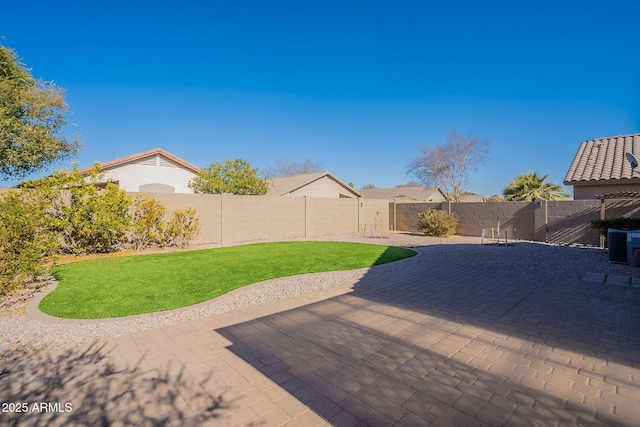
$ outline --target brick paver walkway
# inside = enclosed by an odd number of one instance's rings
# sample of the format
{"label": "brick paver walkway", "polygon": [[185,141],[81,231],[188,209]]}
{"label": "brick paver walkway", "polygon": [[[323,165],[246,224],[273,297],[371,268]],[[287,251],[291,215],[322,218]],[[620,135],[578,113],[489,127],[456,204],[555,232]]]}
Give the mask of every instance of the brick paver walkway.
{"label": "brick paver walkway", "polygon": [[0,413],[0,424],[16,422],[20,425],[211,425],[304,426],[539,425],[640,425],[640,289],[633,286],[615,286],[596,281],[577,281],[509,272],[416,263],[402,270],[366,275],[360,282],[216,317],[210,317],[120,337],[95,345],[10,363],[0,367],[0,391],[3,402],[28,403],[28,414]]}

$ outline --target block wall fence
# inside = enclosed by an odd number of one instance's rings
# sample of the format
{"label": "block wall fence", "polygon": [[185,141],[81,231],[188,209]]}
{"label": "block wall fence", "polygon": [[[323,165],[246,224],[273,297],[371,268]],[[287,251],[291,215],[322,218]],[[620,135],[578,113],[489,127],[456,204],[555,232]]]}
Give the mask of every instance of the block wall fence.
{"label": "block wall fence", "polygon": [[[458,219],[457,235],[481,237],[483,228],[497,227],[499,222],[501,231],[506,229],[509,239],[519,239],[555,243],[599,245],[599,232],[591,227],[591,220],[599,219],[601,214],[601,200],[568,200],[562,201],[514,202],[453,202],[431,203],[391,202],[389,207],[390,229],[413,232],[418,232],[417,215],[427,209],[445,210],[455,214]],[[606,200],[604,206],[606,220],[622,216],[631,217],[640,215],[640,200]]]}
{"label": "block wall fence", "polygon": [[[410,232],[418,232],[417,215],[427,209],[446,210],[457,215],[458,220],[457,235],[481,237],[483,228],[498,227],[507,232],[509,239],[519,239],[554,243],[599,245],[599,232],[589,226],[592,220],[600,218],[602,206],[600,200],[578,200],[523,202],[447,202],[437,203],[396,201],[368,199],[251,196],[192,194],[146,193],[128,193],[133,197],[139,196],[155,198],[165,204],[169,212],[190,207],[197,209],[200,220],[200,232],[194,244],[227,244],[258,240],[272,240],[340,234],[365,232],[367,236],[379,235],[380,229]],[[606,200],[604,204],[605,219],[640,216],[640,199],[624,200]],[[0,188],[0,193],[7,190]]]}
{"label": "block wall fence", "polygon": [[191,207],[197,210],[200,221],[200,232],[193,244],[228,244],[259,240],[273,240],[304,237],[313,237],[336,234],[359,233],[366,228],[367,235],[374,235],[373,228],[375,223],[377,231],[382,225],[387,230],[389,206],[389,200],[338,198],[284,197],[193,194],[141,193],[128,193],[133,197],[140,196],[155,199],[165,204],[169,212]]}

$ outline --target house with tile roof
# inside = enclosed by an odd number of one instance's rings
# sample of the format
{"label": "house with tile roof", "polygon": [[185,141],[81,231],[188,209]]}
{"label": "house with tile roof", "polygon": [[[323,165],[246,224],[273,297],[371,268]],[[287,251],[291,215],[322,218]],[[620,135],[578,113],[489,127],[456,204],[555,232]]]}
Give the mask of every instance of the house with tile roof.
{"label": "house with tile roof", "polygon": [[594,199],[596,195],[600,196],[613,193],[630,192],[640,192],[640,168],[633,170],[630,163],[626,158],[626,153],[631,153],[640,159],[640,134],[625,135],[601,138],[582,142],[564,180],[564,184],[573,186],[573,196],[575,200],[588,199]]}
{"label": "house with tile roof", "polygon": [[442,202],[447,200],[445,194],[441,191],[439,187],[431,186],[413,186],[411,187],[377,188],[369,189],[361,189],[360,192],[363,198],[374,199],[390,199],[413,201]]}
{"label": "house with tile roof", "polygon": [[360,192],[345,183],[327,171],[295,175],[268,179],[269,189],[266,195],[271,196],[298,197],[335,198],[356,198],[361,197]]}
{"label": "house with tile roof", "polygon": [[[194,193],[187,185],[197,174],[200,168],[160,148],[150,150],[125,157],[102,163],[98,162],[105,173],[105,178],[115,183],[121,188],[130,192],[182,193]],[[79,170],[80,174],[87,175],[94,167],[89,167]]]}

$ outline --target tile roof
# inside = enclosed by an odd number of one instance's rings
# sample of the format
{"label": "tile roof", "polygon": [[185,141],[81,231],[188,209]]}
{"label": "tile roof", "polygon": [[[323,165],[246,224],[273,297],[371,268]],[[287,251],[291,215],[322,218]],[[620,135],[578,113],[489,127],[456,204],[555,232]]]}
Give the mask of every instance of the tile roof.
{"label": "tile roof", "polygon": [[630,164],[625,158],[625,154],[629,152],[640,158],[640,133],[602,138],[582,142],[563,182],[568,185],[583,182],[615,180],[632,178],[633,171]]}
{"label": "tile roof", "polygon": [[419,186],[414,187],[403,187],[385,188],[363,189],[360,190],[362,197],[372,199],[394,199],[421,200],[429,201],[430,200],[437,199],[437,201],[444,200],[445,196],[438,187],[432,186],[425,187]]}
{"label": "tile roof", "polygon": [[356,189],[352,188],[327,171],[326,171],[312,173],[295,175],[268,179],[269,185],[269,189],[266,195],[275,196],[282,196],[292,192],[301,188],[326,176],[340,184],[360,198],[360,194]]}
{"label": "tile roof", "polygon": [[[122,165],[135,162],[139,160],[157,155],[160,155],[174,162],[195,173],[199,173],[200,168],[160,148],[156,148],[154,149],[106,162],[99,162],[103,170],[107,170]],[[81,169],[78,172],[82,174],[86,174],[92,170],[93,166]]]}

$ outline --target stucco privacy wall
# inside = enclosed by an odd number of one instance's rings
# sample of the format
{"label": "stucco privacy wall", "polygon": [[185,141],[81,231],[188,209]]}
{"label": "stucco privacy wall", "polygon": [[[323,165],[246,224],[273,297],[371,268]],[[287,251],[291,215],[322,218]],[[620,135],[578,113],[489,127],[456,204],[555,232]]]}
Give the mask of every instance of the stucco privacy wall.
{"label": "stucco privacy wall", "polygon": [[241,243],[240,242],[266,239],[273,240],[301,237],[312,237],[335,234],[356,233],[360,230],[362,224],[368,224],[367,229],[377,220],[386,226],[389,222],[388,209],[389,204],[387,200],[344,199],[303,197],[297,198],[285,197],[220,195],[151,193],[128,193],[134,197],[140,196],[158,200],[165,204],[169,212],[190,207],[196,209],[200,218],[201,230],[193,244]]}

